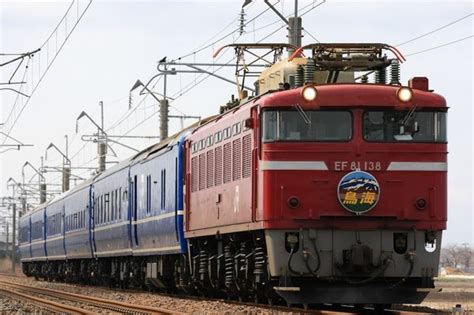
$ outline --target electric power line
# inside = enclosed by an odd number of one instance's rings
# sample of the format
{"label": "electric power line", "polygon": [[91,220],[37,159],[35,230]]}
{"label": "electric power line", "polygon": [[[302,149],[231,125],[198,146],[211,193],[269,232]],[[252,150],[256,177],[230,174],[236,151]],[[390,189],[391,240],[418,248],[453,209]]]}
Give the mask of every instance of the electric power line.
{"label": "electric power line", "polygon": [[[205,78],[196,82],[196,78],[197,80],[206,74],[202,73],[197,76],[194,81],[188,84],[173,95],[173,98],[178,98],[182,96],[188,92],[193,88],[211,76],[209,75],[205,76]],[[209,44],[204,44],[198,49],[192,52],[177,58],[179,60],[195,54],[208,48],[225,38],[239,32],[239,28],[237,28]],[[123,115],[115,122],[112,125],[108,130],[115,128],[118,126],[129,117],[130,117],[132,113],[136,111],[146,97],[142,99],[142,101],[131,111],[127,112]],[[308,10],[303,12],[301,16],[306,14],[315,8],[326,2],[326,0],[323,0],[320,4],[314,5],[314,2],[307,5],[300,9],[300,11],[304,10],[313,5],[313,7]],[[249,23],[254,21],[268,11],[269,7],[263,11],[250,20],[245,23],[244,26],[248,25]],[[230,23],[219,32],[210,39],[214,38],[221,33],[236,21],[235,20]],[[279,21],[275,21],[259,29],[262,29],[266,27],[274,24]],[[233,44],[237,41],[240,36],[240,33],[237,38],[233,40]],[[218,71],[222,68],[222,66],[213,71],[213,73]],[[317,41],[317,39],[308,32],[308,34],[312,37]],[[207,67],[207,71],[212,67]],[[225,64],[229,64],[233,59],[227,63]],[[277,31],[282,28],[281,26]],[[153,89],[156,84],[151,88]],[[288,18],[291,14],[287,16]],[[217,57],[220,58],[221,56]]]}
{"label": "electric power line", "polygon": [[[197,79],[198,79],[204,76],[205,77],[196,82],[196,79],[192,82],[188,84],[173,95],[173,97],[175,100],[184,95],[201,83],[210,77],[212,75],[202,73],[198,75]],[[314,5],[314,2],[302,7],[299,11],[306,10],[309,6],[314,6],[301,14],[302,16],[308,13],[326,2],[326,0],[323,0],[320,4]],[[124,135],[126,135],[135,129],[142,124],[149,120],[152,117],[148,117],[141,121],[126,132]],[[267,8],[255,17],[247,22],[246,25],[259,17],[266,12],[270,8]],[[284,24],[276,30],[259,41],[260,42],[277,32],[286,25]],[[213,45],[222,39],[220,39],[208,45],[200,50],[201,51]],[[220,66],[211,73],[217,72],[225,66]],[[224,38],[234,33],[238,32],[238,28],[231,33],[227,34]],[[177,59],[179,59],[195,54],[193,53],[181,57]],[[231,63],[235,58],[233,58],[227,62],[226,65]],[[267,25],[267,26],[271,25],[276,24],[276,21]],[[159,111],[155,111],[151,116],[154,116]],[[314,39],[319,42],[316,38],[307,32]],[[240,36],[240,34],[233,42],[236,42]],[[206,70],[211,69],[208,66]],[[290,13],[287,17],[291,16]],[[219,59],[222,55],[218,57]],[[259,29],[263,29],[263,27]]]}
{"label": "electric power line", "polygon": [[433,47],[416,52],[405,55],[406,57],[415,55],[423,53],[430,51],[447,46],[463,41],[471,38],[474,37],[474,35],[471,35],[460,39],[443,44]]}
{"label": "electric power line", "polygon": [[416,37],[401,43],[397,45],[394,46],[399,47],[406,44],[417,40],[424,37],[432,34],[443,29],[455,24],[473,15],[474,13],[471,13],[458,19],[442,26],[435,29],[431,31]]}
{"label": "electric power line", "polygon": [[[86,6],[81,13],[81,15],[78,15],[76,20],[68,34],[66,27],[66,32],[67,34],[59,47],[60,48],[56,47],[56,52],[46,67],[46,68],[40,76],[34,87],[33,87],[28,99],[24,102],[20,109],[18,114],[14,118],[12,123],[8,127],[7,133],[9,136],[11,132],[28,104],[31,97],[35,92],[37,88],[54,62],[72,33],[73,33],[78,24],[88,9],[92,2],[92,0],[90,0]],[[71,9],[74,2],[80,0],[73,0],[58,24],[53,31],[40,48],[43,49],[46,44],[47,48],[47,52],[49,55],[49,46],[47,46],[48,42],[52,38],[53,34],[57,33],[59,27],[64,20],[67,28],[67,16]],[[17,96],[9,114],[6,119],[4,124],[7,124],[12,116],[14,111],[17,106],[18,96]],[[25,74],[26,74],[28,67],[28,62],[25,68]],[[31,73],[33,74],[34,68]],[[41,62],[41,59],[38,61]]]}
{"label": "electric power line", "polygon": [[[233,30],[225,35],[210,43],[201,48],[189,53],[175,59],[173,60],[180,60],[187,57],[195,55],[200,52],[212,46],[226,38],[233,35],[234,33],[239,32],[240,28],[240,25],[239,27]],[[269,10],[270,10],[270,8],[266,8],[266,9],[245,23],[244,23],[243,27],[247,26],[249,24],[261,16]],[[281,1],[279,1],[279,0],[273,5],[274,5]]]}
{"label": "electric power line", "polygon": [[[149,93],[147,93],[140,101],[138,104],[131,109],[127,110],[121,117],[108,128],[106,130],[107,132],[117,127],[124,121],[132,114],[136,111],[137,111],[140,106],[140,105],[144,104],[145,101],[149,95]],[[163,76],[160,76],[154,84],[150,90],[152,91],[161,80]]]}

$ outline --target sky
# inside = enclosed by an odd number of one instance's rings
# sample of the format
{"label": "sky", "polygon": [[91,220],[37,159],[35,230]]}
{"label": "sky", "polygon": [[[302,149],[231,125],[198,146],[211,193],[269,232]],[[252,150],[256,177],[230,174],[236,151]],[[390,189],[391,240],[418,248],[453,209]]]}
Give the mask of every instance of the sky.
{"label": "sky", "polygon": [[[269,35],[265,42],[286,42],[286,29],[270,9],[260,15],[267,8],[263,1],[255,0],[246,9],[246,20],[259,16],[245,27],[245,33],[241,36],[231,31],[237,28],[242,1],[93,1],[52,64],[18,119],[10,135],[16,139],[35,146],[0,153],[0,196],[9,195],[6,184],[10,177],[22,181],[22,167],[27,160],[38,169],[47,146],[52,142],[64,151],[66,134],[69,139],[69,152],[73,167],[96,166],[96,144],[81,141],[81,135],[95,133],[95,127],[85,119],[81,119],[76,134],[76,119],[83,110],[100,123],[99,100],[104,102],[105,129],[111,135],[159,136],[157,103],[150,97],[140,96],[137,91],[131,93],[131,111],[129,107],[129,90],[137,79],[146,82],[157,73],[157,61],[167,56],[169,60],[185,56],[181,62],[228,62],[232,57],[232,51],[226,51],[218,61],[212,59],[213,52],[221,46],[234,42],[256,42]],[[448,205],[449,217],[444,243],[474,243],[473,186],[473,93],[473,42],[472,38],[444,47],[409,56],[401,69],[402,83],[414,76],[427,76],[430,80],[430,88],[446,97],[449,107],[448,138],[449,142]],[[384,42],[395,46],[461,18],[473,12],[473,3],[468,1],[328,1],[303,15],[304,45],[316,40],[323,42]],[[70,1],[0,1],[0,53],[15,53],[31,51],[41,46],[56,27],[70,5]],[[172,96],[170,115],[184,114],[204,117],[217,113],[220,106],[225,104],[237,90],[230,84],[211,77],[199,83],[203,77],[195,74],[182,74],[168,77],[167,95]],[[34,86],[54,52],[89,1],[81,0],[73,4],[73,8],[43,50],[32,58],[26,78],[27,85]],[[402,52],[408,55],[473,35],[473,15],[457,23],[399,47]],[[5,121],[11,111],[17,95],[11,91],[0,90],[0,123]],[[131,150],[113,144],[116,155],[108,157],[109,161],[119,161],[133,154]],[[119,139],[124,143],[140,150],[157,139]],[[51,149],[43,165],[61,167],[62,157]],[[275,7],[287,15],[293,11],[293,1],[275,1]],[[8,81],[14,66],[0,67],[1,82]],[[300,1],[301,14],[323,1]],[[60,184],[60,173],[47,172],[47,182]],[[181,124],[179,119],[171,119],[170,134],[179,130]],[[85,179],[92,173],[87,169],[75,169],[73,173]],[[217,73],[233,80],[233,69],[224,69]],[[27,181],[33,177],[34,172],[28,167],[23,170]],[[163,93],[163,81],[158,81],[154,90]],[[24,69],[22,65],[17,77],[21,79]],[[3,63],[9,57],[0,56]],[[232,35],[216,41],[228,33]],[[186,119],[185,125],[194,122]],[[197,83],[193,90],[186,90]],[[13,112],[18,113],[18,105]]]}

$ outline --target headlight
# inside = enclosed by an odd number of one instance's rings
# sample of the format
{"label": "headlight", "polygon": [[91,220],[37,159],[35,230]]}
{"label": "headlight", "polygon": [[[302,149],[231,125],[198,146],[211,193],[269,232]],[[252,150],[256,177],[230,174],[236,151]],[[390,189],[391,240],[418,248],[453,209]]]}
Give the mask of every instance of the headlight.
{"label": "headlight", "polygon": [[402,87],[397,90],[397,95],[398,99],[402,102],[406,102],[410,101],[413,95],[413,93],[411,89],[406,87]]}
{"label": "headlight", "polygon": [[301,93],[305,101],[312,101],[316,99],[317,95],[317,91],[315,87],[311,85],[304,86]]}

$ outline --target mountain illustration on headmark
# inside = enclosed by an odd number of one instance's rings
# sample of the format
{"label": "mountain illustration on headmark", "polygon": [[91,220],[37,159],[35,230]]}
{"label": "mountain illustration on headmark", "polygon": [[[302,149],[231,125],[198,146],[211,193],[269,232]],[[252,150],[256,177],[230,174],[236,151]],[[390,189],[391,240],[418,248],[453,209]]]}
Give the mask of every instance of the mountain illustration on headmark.
{"label": "mountain illustration on headmark", "polygon": [[364,190],[378,192],[379,190],[378,184],[375,180],[368,178],[354,178],[343,181],[340,185],[340,189],[342,189],[348,191],[357,191],[361,188],[364,188]]}

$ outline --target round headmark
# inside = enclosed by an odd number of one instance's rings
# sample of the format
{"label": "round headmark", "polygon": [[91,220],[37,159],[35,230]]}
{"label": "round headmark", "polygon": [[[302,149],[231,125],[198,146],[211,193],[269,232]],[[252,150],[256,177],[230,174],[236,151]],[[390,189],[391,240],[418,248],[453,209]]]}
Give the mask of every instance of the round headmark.
{"label": "round headmark", "polygon": [[338,185],[338,199],[342,206],[347,210],[358,215],[368,212],[377,204],[380,194],[380,187],[375,177],[367,172],[357,170],[349,173],[342,177]]}

